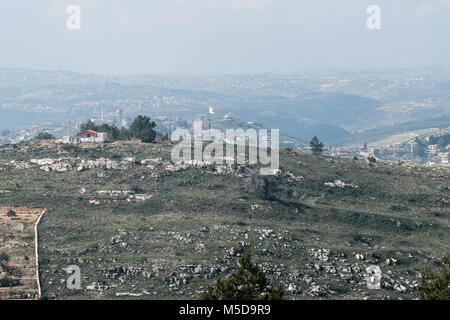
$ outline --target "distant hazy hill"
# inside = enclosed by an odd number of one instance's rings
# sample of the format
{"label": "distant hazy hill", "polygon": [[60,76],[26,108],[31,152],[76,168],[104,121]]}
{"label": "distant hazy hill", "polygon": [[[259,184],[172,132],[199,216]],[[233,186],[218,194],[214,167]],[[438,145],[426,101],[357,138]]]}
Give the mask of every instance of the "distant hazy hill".
{"label": "distant hazy hill", "polygon": [[336,143],[350,135],[349,129],[360,129],[367,122],[381,117],[383,114],[376,109],[382,104],[375,100],[351,95],[336,93],[312,93],[296,98],[266,98],[252,104],[251,113],[240,109],[238,113],[268,126],[279,128],[285,133],[301,139],[309,141],[312,136],[316,135],[322,138],[328,143]]}
{"label": "distant hazy hill", "polygon": [[46,121],[59,122],[68,120],[80,122],[92,117],[99,118],[103,107],[106,119],[113,119],[117,109],[123,109],[123,116],[131,118],[139,114],[154,116],[169,115],[190,120],[207,113],[208,104],[215,107],[217,118],[233,111],[240,120],[257,122],[268,128],[278,128],[285,134],[307,142],[315,134],[328,144],[360,143],[361,138],[376,132],[377,139],[389,137],[389,132],[400,131],[412,124],[423,127],[450,116],[450,98],[448,94],[450,68],[426,69],[348,72],[337,72],[324,74],[284,75],[271,74],[203,76],[167,75],[145,75],[113,76],[82,74],[54,71],[34,71],[22,69],[0,69],[0,130],[41,124]]}
{"label": "distant hazy hill", "polygon": [[[237,119],[229,120],[224,120],[212,119],[211,124],[211,128],[220,130],[224,131],[228,129],[245,129],[243,130],[252,129],[258,130],[261,129],[267,129],[269,136],[271,128],[276,129],[276,127],[265,127],[259,123],[253,122],[245,122]],[[284,133],[280,132],[280,147],[284,148],[288,147],[295,148],[301,147],[305,147],[309,146],[309,142],[290,136],[286,134],[287,130],[283,130]]]}

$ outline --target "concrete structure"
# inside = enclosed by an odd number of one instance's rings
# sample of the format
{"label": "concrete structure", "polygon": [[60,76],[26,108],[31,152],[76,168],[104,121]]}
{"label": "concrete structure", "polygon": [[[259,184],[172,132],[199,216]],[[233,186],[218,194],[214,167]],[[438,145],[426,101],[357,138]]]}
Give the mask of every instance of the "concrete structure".
{"label": "concrete structure", "polygon": [[374,157],[379,158],[381,157],[382,149],[380,148],[374,147],[376,148],[370,148],[370,154]]}
{"label": "concrete structure", "polygon": [[444,164],[448,164],[449,162],[449,153],[440,153],[441,161]]}
{"label": "concrete structure", "polygon": [[232,112],[228,112],[230,113],[227,113],[224,117],[225,120],[229,120],[234,119],[234,116]]}
{"label": "concrete structure", "polygon": [[93,130],[87,130],[83,131],[78,134],[78,138],[81,143],[103,143],[108,141],[108,137],[107,133],[103,133],[97,132]]}
{"label": "concrete structure", "polygon": [[73,137],[69,136],[65,136],[62,138],[62,142],[66,144],[70,144],[75,142],[75,139]]}
{"label": "concrete structure", "polygon": [[438,151],[438,146],[436,145],[429,145],[426,152],[427,152],[427,154],[431,156],[436,155],[437,155]]}

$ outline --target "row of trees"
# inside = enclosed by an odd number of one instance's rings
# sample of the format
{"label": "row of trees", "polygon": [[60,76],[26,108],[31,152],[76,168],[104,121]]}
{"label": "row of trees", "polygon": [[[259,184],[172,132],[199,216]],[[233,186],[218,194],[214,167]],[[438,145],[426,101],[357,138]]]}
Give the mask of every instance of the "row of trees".
{"label": "row of trees", "polygon": [[34,138],[37,140],[51,140],[56,138],[51,134],[47,132],[41,132]]}
{"label": "row of trees", "polygon": [[432,145],[436,145],[440,148],[444,148],[450,145],[450,133],[449,133],[438,136],[433,136],[432,134],[429,138],[429,144]]}
{"label": "row of trees", "polygon": [[118,126],[105,124],[97,125],[90,120],[86,122],[81,124],[81,130],[93,130],[99,132],[106,132],[111,140],[123,140],[138,139],[144,142],[148,143],[154,141],[156,137],[156,132],[154,129],[156,125],[149,117],[140,115],[134,119],[129,129],[123,127],[119,129]]}
{"label": "row of trees", "polygon": [[[129,129],[123,127],[119,128],[115,125],[102,124],[98,125],[90,120],[81,124],[81,130],[93,130],[99,132],[105,132],[112,141],[138,139],[143,142],[148,143],[153,142],[158,134],[154,129],[156,125],[149,117],[140,115],[134,119]],[[34,138],[37,140],[51,140],[56,138],[52,134],[45,132],[41,132]]]}

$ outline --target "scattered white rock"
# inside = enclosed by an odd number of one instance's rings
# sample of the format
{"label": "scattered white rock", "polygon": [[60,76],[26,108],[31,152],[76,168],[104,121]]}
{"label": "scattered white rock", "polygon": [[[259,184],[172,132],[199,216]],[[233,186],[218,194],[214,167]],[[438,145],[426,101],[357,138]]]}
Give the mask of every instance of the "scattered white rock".
{"label": "scattered white rock", "polygon": [[335,188],[333,187],[343,188],[348,187],[355,188],[359,188],[359,186],[355,184],[349,183],[344,183],[344,182],[340,180],[336,180],[333,182],[325,182],[324,185],[328,187]]}

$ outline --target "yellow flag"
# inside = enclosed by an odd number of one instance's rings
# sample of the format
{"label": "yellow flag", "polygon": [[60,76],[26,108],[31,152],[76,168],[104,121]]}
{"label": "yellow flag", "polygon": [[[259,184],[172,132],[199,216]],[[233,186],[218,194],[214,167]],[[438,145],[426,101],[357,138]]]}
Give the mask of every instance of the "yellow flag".
{"label": "yellow flag", "polygon": [[212,106],[209,106],[209,113],[211,114],[215,114],[214,110]]}

